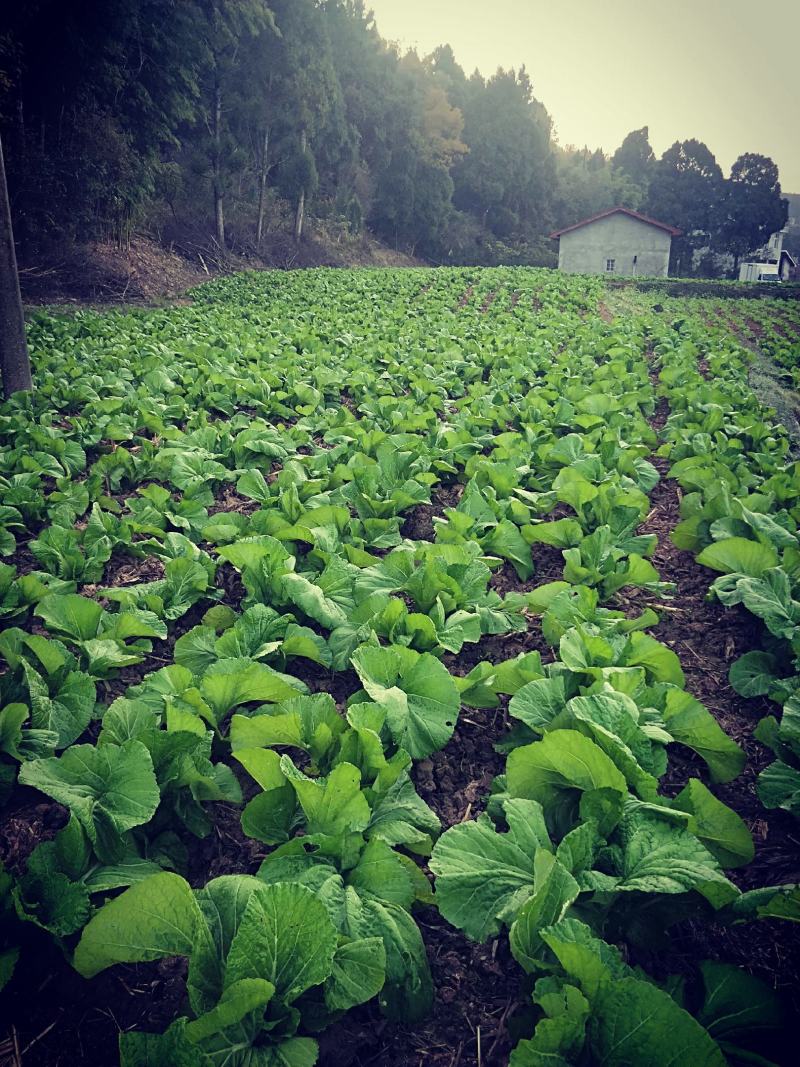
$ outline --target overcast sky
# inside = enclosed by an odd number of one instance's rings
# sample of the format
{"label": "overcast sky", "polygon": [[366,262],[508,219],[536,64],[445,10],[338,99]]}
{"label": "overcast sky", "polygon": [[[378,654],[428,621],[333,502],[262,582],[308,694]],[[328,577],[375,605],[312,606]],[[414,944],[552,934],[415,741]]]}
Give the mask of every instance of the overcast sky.
{"label": "overcast sky", "polygon": [[693,137],[705,141],[726,173],[736,156],[747,151],[770,155],[779,166],[783,192],[800,192],[800,0],[367,0],[383,36],[426,54],[440,43],[449,43],[463,69],[490,75],[498,67],[527,67],[537,96],[552,115],[558,142],[613,151],[629,131],[648,124],[652,146],[659,156],[675,140]]}

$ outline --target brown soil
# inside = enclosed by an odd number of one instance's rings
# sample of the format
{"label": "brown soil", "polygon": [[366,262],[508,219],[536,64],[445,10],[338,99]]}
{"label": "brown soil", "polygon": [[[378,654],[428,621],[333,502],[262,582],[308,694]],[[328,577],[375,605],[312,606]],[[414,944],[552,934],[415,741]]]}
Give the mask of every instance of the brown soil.
{"label": "brown soil", "polygon": [[401,535],[405,538],[416,540],[433,542],[435,538],[435,531],[434,518],[444,517],[445,508],[456,508],[459,502],[464,488],[461,483],[454,483],[450,486],[440,485],[432,491],[430,504],[419,504],[411,508],[405,513],[401,529]]}
{"label": "brown soil", "polygon": [[614,317],[604,301],[601,300],[598,304],[598,313],[603,321],[610,324],[614,322]]}
{"label": "brown soil", "polygon": [[190,288],[210,279],[210,275],[196,256],[193,261],[166,249],[148,237],[136,237],[129,250],[121,249],[112,243],[97,242],[72,249],[54,261],[29,266],[20,270],[20,281],[24,300],[30,304],[53,303],[106,303],[111,302],[148,303],[161,298],[174,299]]}
{"label": "brown soil", "polygon": [[465,291],[459,300],[458,304],[458,308],[462,308],[466,306],[470,301],[474,292],[474,288],[471,284]]}
{"label": "brown soil", "polygon": [[[493,939],[483,945],[473,945],[443,920],[433,908],[427,908],[417,917],[428,950],[436,996],[433,1014],[426,1022],[412,1027],[387,1023],[372,1004],[350,1013],[336,1026],[323,1035],[319,1062],[326,1067],[474,1067],[480,1062],[484,1067],[503,1067],[507,1064],[511,1046],[506,1023],[521,1001],[520,983],[524,977],[509,952],[506,938]],[[479,1041],[482,1056],[478,1060]]]}
{"label": "brown soil", "polygon": [[185,243],[172,242],[166,247],[146,235],[136,234],[127,250],[111,242],[95,242],[44,255],[36,261],[22,265],[20,272],[21,288],[25,304],[157,304],[165,300],[180,304],[192,302],[181,298],[186,291],[218,275],[253,269],[296,269],[320,266],[339,267],[410,267],[422,265],[422,261],[386,246],[370,235],[342,242],[327,234],[322,224],[316,225],[312,222],[307,235],[298,247],[290,235],[280,232],[266,234],[259,256],[251,249],[243,249],[220,256],[209,238],[198,231],[185,235]]}

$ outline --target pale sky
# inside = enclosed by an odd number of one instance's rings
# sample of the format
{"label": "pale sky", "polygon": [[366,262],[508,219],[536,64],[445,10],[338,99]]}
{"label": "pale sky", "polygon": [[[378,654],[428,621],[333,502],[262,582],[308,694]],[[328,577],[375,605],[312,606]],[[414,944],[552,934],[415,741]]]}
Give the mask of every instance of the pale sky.
{"label": "pale sky", "polygon": [[450,43],[460,65],[470,74],[476,67],[486,76],[499,67],[527,66],[536,94],[552,116],[558,142],[613,151],[630,130],[649,125],[651,145],[658,156],[675,141],[694,137],[707,143],[726,174],[735,158],[744,151],[768,155],[778,164],[783,192],[800,192],[800,0],[367,0],[382,36],[425,54],[441,43]]}

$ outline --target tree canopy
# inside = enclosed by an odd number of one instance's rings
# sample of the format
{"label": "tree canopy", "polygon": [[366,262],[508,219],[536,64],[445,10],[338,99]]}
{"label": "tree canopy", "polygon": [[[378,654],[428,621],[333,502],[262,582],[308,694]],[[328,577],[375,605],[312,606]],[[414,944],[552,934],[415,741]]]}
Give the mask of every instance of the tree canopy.
{"label": "tree canopy", "polygon": [[365,227],[397,248],[443,263],[554,262],[549,231],[615,205],[639,208],[685,231],[675,250],[678,269],[691,271],[698,249],[709,248],[738,257],[752,251],[786,220],[776,165],[769,158],[746,152],[725,179],[709,148],[699,139],[678,141],[656,160],[646,126],[630,132],[613,154],[556,144],[551,116],[536,94],[535,75],[525,69],[467,74],[446,43],[424,57],[383,41],[362,0],[74,0],[31,0],[8,11],[0,38],[0,128],[5,140],[9,189],[19,255],[24,259],[59,244],[103,238],[126,242],[137,226],[171,239],[190,228],[208,234],[224,256],[226,248],[259,248],[265,233],[280,226],[302,239],[305,216],[332,222],[354,237]]}

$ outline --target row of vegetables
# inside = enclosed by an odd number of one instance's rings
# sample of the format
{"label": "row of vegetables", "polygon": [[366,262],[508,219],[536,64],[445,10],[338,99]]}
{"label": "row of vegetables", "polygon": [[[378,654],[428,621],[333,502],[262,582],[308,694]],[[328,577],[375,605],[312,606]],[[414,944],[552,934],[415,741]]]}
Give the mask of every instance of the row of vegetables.
{"label": "row of vegetables", "polygon": [[775,363],[786,379],[788,384],[796,389],[800,384],[800,302],[791,299],[784,301],[758,300],[720,301],[703,302],[711,314],[715,314],[724,322],[729,323],[734,332],[747,343],[755,346]]}
{"label": "row of vegetables", "polygon": [[[477,942],[505,932],[533,995],[530,1034],[512,1052],[512,1065],[766,1062],[782,1014],[767,984],[725,963],[704,962],[695,981],[656,982],[628,961],[687,916],[724,923],[798,917],[796,886],[741,892],[725,873],[753,859],[749,828],[696,777],[672,797],[660,791],[671,744],[689,747],[704,761],[710,786],[737,778],[746,757],[689,691],[676,654],[648,633],[673,588],[650,562],[657,538],[639,531],[660,475],[649,458],[659,450],[685,490],[675,542],[721,573],[712,590],[726,604],[742,603],[765,621],[770,640],[732,667],[736,691],[781,699],[784,715],[758,728],[780,758],[760,779],[765,805],[788,807],[794,683],[798,470],[747,388],[745,354],[732,343],[708,353],[700,322],[642,313],[607,325],[596,313],[602,283],[521,269],[312,273],[241,276],[202,287],[192,307],[127,315],[37,316],[31,328],[41,386],[33,397],[13,397],[0,414],[3,552],[16,561],[1,568],[0,782],[11,808],[27,786],[65,807],[69,820],[3,880],[2,978],[13,975],[20,924],[35,924],[57,940],[79,973],[89,978],[114,964],[186,956],[188,1010],[162,1034],[122,1033],[122,1064],[314,1064],[317,1034],[372,997],[389,1019],[415,1023],[429,1011],[434,991],[416,910],[428,904]],[[508,759],[481,816],[446,830],[414,786],[414,764],[448,745],[461,709],[506,709],[513,726],[498,746]],[[209,833],[217,803],[242,804],[241,831],[265,847],[260,867],[196,884],[192,841]],[[530,652],[451,673],[441,660],[470,644],[539,626],[555,658]],[[563,552],[562,579],[536,584],[539,546]],[[656,403],[649,352],[672,412],[660,439],[650,424]],[[434,502],[432,541],[405,537],[406,518]],[[646,607],[637,617],[616,605],[620,590],[635,590]],[[514,592],[496,591],[499,570],[515,574]],[[115,700],[103,700],[133,669],[137,678]],[[338,673],[350,694],[338,706],[331,692]]]}

